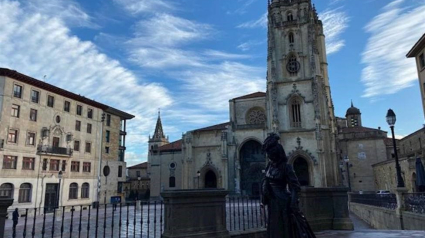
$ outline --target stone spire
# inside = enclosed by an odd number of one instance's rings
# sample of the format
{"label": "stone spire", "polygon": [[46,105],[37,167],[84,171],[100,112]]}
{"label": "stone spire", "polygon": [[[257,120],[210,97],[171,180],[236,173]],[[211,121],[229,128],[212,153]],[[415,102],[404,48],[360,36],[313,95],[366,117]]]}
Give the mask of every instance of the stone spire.
{"label": "stone spire", "polygon": [[164,135],[161,119],[160,115],[160,111],[158,109],[158,117],[156,125],[154,134],[152,138],[154,140],[162,141],[160,140],[165,139],[166,139],[165,135]]}

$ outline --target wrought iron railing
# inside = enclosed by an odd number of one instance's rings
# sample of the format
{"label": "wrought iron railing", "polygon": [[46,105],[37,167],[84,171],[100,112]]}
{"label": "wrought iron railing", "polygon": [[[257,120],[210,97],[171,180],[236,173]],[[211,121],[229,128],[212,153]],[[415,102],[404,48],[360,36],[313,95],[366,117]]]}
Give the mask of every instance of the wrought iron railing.
{"label": "wrought iron railing", "polygon": [[356,203],[374,206],[381,207],[394,210],[397,208],[397,202],[396,195],[394,194],[351,194],[351,202]]}
{"label": "wrought iron railing", "polygon": [[52,154],[63,155],[72,156],[73,152],[74,151],[70,148],[58,147],[49,146],[45,146],[39,145],[37,148],[37,152],[40,153],[45,153]]}
{"label": "wrought iron railing", "polygon": [[404,194],[405,210],[408,211],[421,214],[425,214],[425,193],[406,193],[408,194]]}
{"label": "wrought iron railing", "polygon": [[259,197],[237,196],[228,196],[226,204],[226,215],[227,229],[230,231],[243,231],[252,229],[265,228],[267,223],[267,214],[266,209],[260,205],[260,201]]}
{"label": "wrought iron railing", "polygon": [[6,225],[5,237],[34,237],[38,238],[51,237],[86,237],[90,238],[105,237],[160,237],[164,229],[164,209],[162,201],[139,201],[130,203],[105,204],[94,207],[86,205],[76,206],[64,206],[52,209],[51,213],[47,213],[47,208],[43,210],[42,215],[30,216],[32,212],[34,214],[39,213],[36,208],[20,209],[20,217],[17,227],[14,227],[10,219]]}

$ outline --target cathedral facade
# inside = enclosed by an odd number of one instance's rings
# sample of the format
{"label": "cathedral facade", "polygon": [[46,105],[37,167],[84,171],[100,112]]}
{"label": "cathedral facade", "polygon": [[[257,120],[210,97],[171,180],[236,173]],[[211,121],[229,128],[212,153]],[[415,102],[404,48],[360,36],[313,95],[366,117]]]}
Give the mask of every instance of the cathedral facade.
{"label": "cathedral facade", "polygon": [[340,185],[339,158],[337,147],[337,132],[328,76],[325,42],[322,23],[319,19],[311,0],[272,0],[268,6],[268,44],[267,93],[258,92],[229,100],[229,122],[195,130],[185,133],[180,140],[170,143],[164,134],[159,116],[154,135],[149,138],[149,154],[148,158],[151,181],[151,197],[158,197],[162,190],[178,189],[223,188],[233,193],[254,196],[259,195],[262,172],[266,165],[266,159],[261,149],[262,142],[271,131],[281,135],[281,142],[303,186],[328,187]]}

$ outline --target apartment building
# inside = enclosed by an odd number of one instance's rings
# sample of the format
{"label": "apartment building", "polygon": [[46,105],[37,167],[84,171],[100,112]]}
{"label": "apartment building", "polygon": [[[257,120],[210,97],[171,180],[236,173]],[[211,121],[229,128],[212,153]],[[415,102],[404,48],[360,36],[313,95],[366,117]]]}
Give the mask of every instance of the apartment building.
{"label": "apartment building", "polygon": [[0,196],[13,198],[14,202],[11,208],[37,208],[41,211],[46,208],[47,213],[57,206],[82,205],[88,205],[99,200],[102,204],[105,201],[109,202],[111,196],[122,196],[118,183],[125,180],[125,176],[120,180],[125,167],[125,150],[126,120],[132,119],[134,116],[111,107],[9,69],[0,68]]}

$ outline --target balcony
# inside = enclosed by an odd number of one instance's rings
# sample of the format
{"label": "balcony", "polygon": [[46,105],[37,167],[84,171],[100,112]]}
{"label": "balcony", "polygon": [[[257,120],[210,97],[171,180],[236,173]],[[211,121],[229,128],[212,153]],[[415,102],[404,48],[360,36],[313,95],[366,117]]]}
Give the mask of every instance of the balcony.
{"label": "balcony", "polygon": [[48,154],[60,156],[71,157],[73,152],[73,150],[69,148],[60,147],[46,146],[41,146],[41,145],[37,147],[37,154]]}

